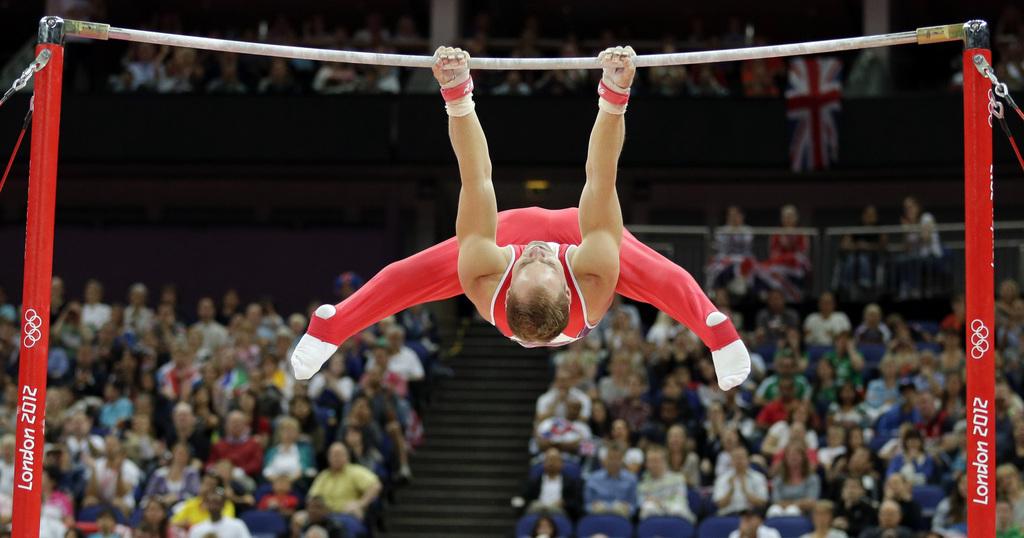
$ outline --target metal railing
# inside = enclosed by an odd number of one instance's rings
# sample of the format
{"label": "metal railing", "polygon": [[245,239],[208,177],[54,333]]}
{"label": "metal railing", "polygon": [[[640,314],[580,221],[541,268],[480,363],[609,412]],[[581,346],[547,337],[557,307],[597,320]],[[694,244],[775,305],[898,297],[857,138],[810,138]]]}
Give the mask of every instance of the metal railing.
{"label": "metal railing", "polygon": [[[924,264],[907,253],[904,240],[907,234],[922,231],[920,226],[887,225],[883,226],[851,226],[815,228],[748,227],[747,231],[753,236],[753,258],[762,261],[769,257],[769,238],[776,234],[803,235],[809,238],[809,256],[812,268],[804,280],[802,290],[806,296],[818,294],[826,290],[837,290],[855,300],[873,300],[885,295],[895,298],[939,297],[964,291],[964,223],[943,223],[931,226],[929,230],[938,233],[943,255],[932,264]],[[632,225],[627,228],[642,241],[686,269],[704,286],[709,288],[708,269],[716,254],[714,250],[715,233],[721,229],[703,226]],[[885,234],[888,238],[885,249],[879,252],[873,266],[875,272],[870,289],[858,290],[857,283],[846,282],[840,264],[849,263],[850,252],[840,248],[844,236]],[[997,284],[1006,278],[1024,282],[1024,221],[1002,221],[995,223],[995,276]],[[907,283],[899,279],[909,279],[922,286],[920,290],[910,289],[906,297],[901,297],[901,286]]]}

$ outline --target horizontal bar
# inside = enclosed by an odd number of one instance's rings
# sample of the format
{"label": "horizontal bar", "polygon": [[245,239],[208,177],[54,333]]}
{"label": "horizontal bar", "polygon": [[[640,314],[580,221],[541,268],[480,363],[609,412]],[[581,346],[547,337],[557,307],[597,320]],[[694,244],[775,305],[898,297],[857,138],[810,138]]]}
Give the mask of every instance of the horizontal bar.
{"label": "horizontal bar", "polygon": [[[96,39],[110,39],[207,50],[318,61],[418,68],[430,68],[434,58],[427,56],[332,50],[218,39],[113,27],[105,24],[80,21],[68,21],[67,35]],[[914,31],[790,44],[707,51],[644,55],[636,57],[636,66],[641,67],[698,64],[813,54],[917,43],[929,43],[955,39],[950,26],[925,28]],[[593,69],[601,68],[596,57],[583,57],[579,58],[471,58],[470,67],[475,69],[504,70],[524,69],[529,70]]]}

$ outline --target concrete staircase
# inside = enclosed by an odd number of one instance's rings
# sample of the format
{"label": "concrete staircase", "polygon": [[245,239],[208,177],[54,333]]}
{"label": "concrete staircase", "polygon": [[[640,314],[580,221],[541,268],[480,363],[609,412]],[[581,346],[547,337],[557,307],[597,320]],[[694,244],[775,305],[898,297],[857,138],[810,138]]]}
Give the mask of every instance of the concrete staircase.
{"label": "concrete staircase", "polygon": [[413,483],[396,491],[396,505],[389,506],[386,517],[387,538],[472,537],[495,537],[512,536],[516,514],[510,506],[510,498],[519,494],[528,469],[527,444],[531,434],[535,400],[550,384],[547,349],[524,349],[503,337],[490,325],[478,322],[466,327],[459,354],[447,363],[455,372],[455,378],[443,381],[434,393],[435,397],[425,420],[426,443],[412,455]]}

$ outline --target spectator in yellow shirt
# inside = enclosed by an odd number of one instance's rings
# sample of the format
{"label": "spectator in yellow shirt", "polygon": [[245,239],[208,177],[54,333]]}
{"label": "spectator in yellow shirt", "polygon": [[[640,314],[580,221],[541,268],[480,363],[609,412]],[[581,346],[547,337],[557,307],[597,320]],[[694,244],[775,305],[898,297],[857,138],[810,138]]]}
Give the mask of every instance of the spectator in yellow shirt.
{"label": "spectator in yellow shirt", "polygon": [[[176,508],[171,520],[172,525],[184,528],[188,528],[202,522],[210,520],[211,516],[203,502],[208,492],[218,488],[222,489],[225,487],[221,478],[213,474],[205,474],[202,479],[199,490],[197,495],[183,502]],[[225,500],[222,512],[222,517],[231,518],[235,517],[235,508],[231,500]]]}
{"label": "spectator in yellow shirt", "polygon": [[380,481],[374,473],[361,465],[350,463],[348,450],[341,442],[335,442],[328,448],[328,460],[329,468],[321,472],[314,481],[308,493],[309,497],[321,497],[330,511],[334,513],[346,513],[362,519],[366,510],[380,494],[382,487]]}

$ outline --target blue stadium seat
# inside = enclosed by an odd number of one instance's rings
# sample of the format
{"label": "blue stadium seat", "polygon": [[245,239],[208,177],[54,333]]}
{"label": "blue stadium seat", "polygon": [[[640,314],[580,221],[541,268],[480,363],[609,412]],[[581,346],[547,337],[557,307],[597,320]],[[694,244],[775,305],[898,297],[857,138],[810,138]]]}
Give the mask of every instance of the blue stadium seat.
{"label": "blue stadium seat", "polygon": [[580,519],[577,525],[576,532],[578,538],[588,538],[596,534],[602,534],[606,535],[610,538],[631,538],[633,529],[630,521],[623,517],[616,515],[603,514],[601,515],[587,515]]}
{"label": "blue stadium seat", "polygon": [[262,498],[272,492],[272,484],[264,482],[258,485],[254,491],[253,495],[256,505],[260,502]]}
{"label": "blue stadium seat", "polygon": [[934,321],[922,320],[908,321],[909,327],[919,332],[933,335],[937,335],[940,330],[940,324]]}
{"label": "blue stadium seat", "polygon": [[687,490],[687,499],[691,512],[699,519],[705,515],[704,510],[704,501],[700,493],[696,488],[688,487]]}
{"label": "blue stadium seat", "polygon": [[821,359],[822,356],[829,351],[832,350],[833,346],[825,345],[811,345],[806,347],[806,351],[809,362],[814,363]]}
{"label": "blue stadium seat", "polygon": [[788,516],[786,517],[775,517],[766,519],[764,525],[770,527],[775,528],[781,534],[782,538],[799,538],[805,534],[812,532],[814,528],[812,523],[808,518],[801,516]]}
{"label": "blue stadium seat", "polygon": [[912,494],[913,500],[919,504],[922,510],[922,515],[928,518],[932,517],[938,504],[942,501],[946,494],[942,487],[931,485],[919,485],[913,487]]}
{"label": "blue stadium seat", "polygon": [[697,532],[697,538],[719,538],[726,537],[733,531],[739,529],[739,517],[735,516],[715,516],[704,520],[699,526]]}
{"label": "blue stadium seat", "polygon": [[653,517],[642,520],[637,527],[637,538],[692,538],[695,532],[693,525],[688,521],[682,518],[674,517]]}
{"label": "blue stadium seat", "polygon": [[754,352],[760,355],[763,359],[766,365],[771,365],[773,362],[776,349],[776,345],[773,343],[769,344],[763,344],[755,348]]}
{"label": "blue stadium seat", "polygon": [[367,536],[367,529],[363,522],[353,516],[346,514],[331,514],[330,518],[341,525],[344,526],[350,535],[356,538]]}
{"label": "blue stadium seat", "polygon": [[930,351],[935,355],[941,354],[942,350],[942,346],[940,344],[933,342],[919,342],[916,346],[918,351]]}
{"label": "blue stadium seat", "polygon": [[[578,463],[571,461],[563,461],[563,472],[569,476],[577,479],[581,479],[581,468]],[[529,475],[531,479],[540,477],[543,472],[543,463],[538,463],[531,466]]]}
{"label": "blue stadium seat", "polygon": [[274,511],[264,510],[251,510],[241,514],[240,518],[246,525],[254,538],[266,537],[269,538],[276,537],[288,531],[288,525],[284,518],[278,513]]}
{"label": "blue stadium seat", "polygon": [[[517,521],[515,533],[516,538],[530,537],[534,527],[539,518],[539,514],[526,514]],[[568,538],[573,535],[572,531],[573,527],[572,523],[565,515],[550,515],[554,522],[558,532],[558,538]]]}
{"label": "blue stadium seat", "polygon": [[95,522],[100,514],[105,510],[109,510],[113,513],[117,523],[124,525],[128,524],[128,520],[126,516],[117,509],[111,506],[103,505],[95,505],[93,506],[85,507],[80,510],[77,517],[77,521],[88,522]]}
{"label": "blue stadium seat", "polygon": [[880,362],[886,351],[886,346],[883,344],[862,344],[858,346],[858,351],[863,355],[866,364],[869,368],[876,367]]}

